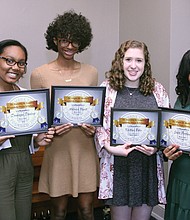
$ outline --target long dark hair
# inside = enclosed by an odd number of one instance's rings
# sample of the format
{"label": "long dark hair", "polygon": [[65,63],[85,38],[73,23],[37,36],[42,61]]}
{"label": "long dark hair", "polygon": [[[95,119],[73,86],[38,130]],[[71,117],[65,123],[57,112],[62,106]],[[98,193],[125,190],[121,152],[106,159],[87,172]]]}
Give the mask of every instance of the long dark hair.
{"label": "long dark hair", "polygon": [[175,89],[176,93],[178,96],[180,101],[183,108],[188,105],[190,104],[190,84],[189,80],[190,74],[190,50],[188,50],[183,56],[180,62],[180,63],[177,75],[176,74],[177,81],[177,85]]}

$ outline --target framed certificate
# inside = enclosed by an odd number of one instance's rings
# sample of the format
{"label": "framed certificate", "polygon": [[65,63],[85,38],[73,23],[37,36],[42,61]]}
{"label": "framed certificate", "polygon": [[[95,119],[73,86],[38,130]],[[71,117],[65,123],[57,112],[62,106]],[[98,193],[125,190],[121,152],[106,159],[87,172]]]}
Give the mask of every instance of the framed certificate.
{"label": "framed certificate", "polygon": [[0,136],[9,135],[20,135],[38,133],[46,132],[50,124],[49,117],[49,110],[50,106],[49,95],[49,89],[44,89],[40,90],[24,90],[5,92],[1,92],[0,95]]}
{"label": "framed certificate", "polygon": [[172,144],[176,144],[180,146],[180,150],[190,153],[190,113],[189,111],[179,110],[167,108],[161,108],[161,121],[160,132],[161,134],[160,139],[160,143],[161,147],[166,147]]}
{"label": "framed certificate", "polygon": [[150,146],[156,147],[159,143],[159,126],[160,110],[132,109],[122,109],[112,108],[111,110],[110,143],[112,146],[117,145],[128,143],[130,142],[133,145],[140,145],[144,144]]}
{"label": "framed certificate", "polygon": [[55,125],[70,123],[74,124],[76,126],[80,123],[85,123],[90,124],[96,126],[101,126],[103,123],[103,117],[105,97],[105,87],[97,87],[65,86],[52,86],[51,102],[52,116],[52,124]]}

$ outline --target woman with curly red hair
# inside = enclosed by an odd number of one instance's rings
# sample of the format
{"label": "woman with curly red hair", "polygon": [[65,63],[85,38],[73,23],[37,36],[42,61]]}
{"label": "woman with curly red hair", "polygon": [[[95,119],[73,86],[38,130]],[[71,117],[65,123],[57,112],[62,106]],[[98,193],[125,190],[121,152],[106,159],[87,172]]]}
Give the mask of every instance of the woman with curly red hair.
{"label": "woman with curly red hair", "polygon": [[153,207],[159,203],[165,203],[165,195],[162,162],[162,153],[157,151],[157,149],[146,145],[137,146],[133,146],[129,143],[125,143],[124,145],[110,146],[110,113],[112,107],[118,108],[151,109],[156,109],[160,106],[165,107],[169,107],[169,101],[168,96],[163,86],[152,78],[152,74],[148,49],[146,45],[142,42],[130,40],[123,43],[116,52],[111,68],[106,74],[107,79],[101,84],[106,87],[106,94],[103,127],[97,129],[95,138],[96,142],[96,146],[100,159],[100,181],[99,198],[105,200],[105,204],[110,206],[111,210],[111,220],[149,220]]}

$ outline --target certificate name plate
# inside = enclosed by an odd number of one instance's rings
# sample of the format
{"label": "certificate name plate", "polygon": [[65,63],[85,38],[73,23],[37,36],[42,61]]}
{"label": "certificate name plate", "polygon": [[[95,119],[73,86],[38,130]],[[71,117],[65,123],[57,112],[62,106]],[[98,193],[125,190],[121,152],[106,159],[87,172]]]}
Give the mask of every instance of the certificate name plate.
{"label": "certificate name plate", "polygon": [[160,134],[161,132],[160,139],[160,143],[161,147],[166,147],[172,144],[176,144],[180,146],[180,148],[179,149],[189,154],[190,150],[190,112],[188,111],[180,110],[165,108],[161,108],[161,119]]}
{"label": "certificate name plate", "polygon": [[48,115],[50,106],[49,95],[49,89],[42,89],[40,90],[21,90],[17,91],[1,92],[0,95],[0,136],[9,135],[22,135],[29,134],[46,132],[50,124]]}
{"label": "certificate name plate", "polygon": [[133,145],[142,145],[142,144],[150,146],[157,147],[159,143],[159,126],[160,110],[132,109],[122,109],[112,108],[111,110],[110,143],[112,146],[117,145],[128,143],[130,143]]}
{"label": "certificate name plate", "polygon": [[86,87],[78,86],[52,86],[51,102],[52,116],[52,125],[59,125],[68,123],[72,123],[76,126],[81,123],[85,123],[90,124],[96,126],[101,126],[103,123],[103,117],[105,97],[105,87],[92,87],[84,86]]}

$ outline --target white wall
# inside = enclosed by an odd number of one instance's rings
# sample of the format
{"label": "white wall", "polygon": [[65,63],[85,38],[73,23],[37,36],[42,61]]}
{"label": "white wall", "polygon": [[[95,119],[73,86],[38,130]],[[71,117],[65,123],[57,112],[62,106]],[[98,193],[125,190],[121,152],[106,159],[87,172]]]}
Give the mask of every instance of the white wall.
{"label": "white wall", "polygon": [[73,8],[77,12],[81,12],[90,20],[94,36],[90,48],[75,57],[80,61],[89,63],[97,67],[99,74],[99,82],[103,81],[105,71],[109,70],[115,52],[123,41],[130,39],[136,39],[145,42],[148,46],[150,53],[153,72],[154,77],[164,85],[170,96],[172,107],[176,97],[175,91],[176,81],[175,77],[180,60],[184,52],[190,48],[190,30],[189,26],[190,14],[190,0],[161,0],[157,1],[149,0],[99,0],[95,1],[83,0],[78,1],[74,0],[8,0],[1,0],[1,8],[0,19],[1,23],[0,40],[8,38],[13,38],[19,40],[27,47],[29,54],[28,71],[24,79],[19,83],[23,86],[29,88],[29,80],[31,72],[34,68],[50,61],[55,58],[56,54],[52,51],[47,51],[44,34],[50,22],[58,15],[65,11]]}
{"label": "white wall", "polygon": [[170,34],[171,32],[170,43],[170,92],[170,96],[172,107],[174,103],[176,98],[175,90],[176,84],[176,76],[179,65],[179,63],[183,55],[186,51],[190,49],[190,27],[189,23],[190,19],[190,1],[188,0],[182,0],[184,1],[178,0],[171,0],[171,27]]}
{"label": "white wall", "polygon": [[27,74],[25,76],[19,83],[23,86],[29,89],[29,80],[31,72],[34,68],[50,61],[56,57],[56,53],[47,50],[44,35],[49,24],[58,14],[62,14],[65,10],[73,9],[77,12],[80,12],[90,20],[94,37],[90,48],[77,56],[76,58],[80,61],[94,65],[98,69],[99,75],[99,83],[104,79],[104,74],[110,67],[115,51],[118,47],[119,37],[119,1],[115,0],[99,0],[95,1],[83,0],[78,1],[74,0],[17,0],[19,1],[11,0],[1,0],[1,6],[0,21],[1,23],[0,40],[8,38],[13,38],[20,41],[27,47],[29,53],[28,68]]}
{"label": "white wall", "polygon": [[169,64],[170,58],[170,1],[162,0],[157,1],[149,0],[120,0],[120,42],[122,42],[130,39],[134,39],[145,42],[147,44],[150,54],[150,59],[154,76],[156,80],[162,83],[169,93],[169,86],[170,68]]}
{"label": "white wall", "polygon": [[185,52],[190,49],[190,30],[189,26],[190,14],[190,0],[161,0],[157,1],[149,0],[120,0],[120,36],[119,41],[122,42],[129,39],[136,39],[145,42],[149,49],[153,73],[155,78],[164,85],[169,95],[172,107],[176,99],[175,86],[176,88],[176,75],[180,60]]}

